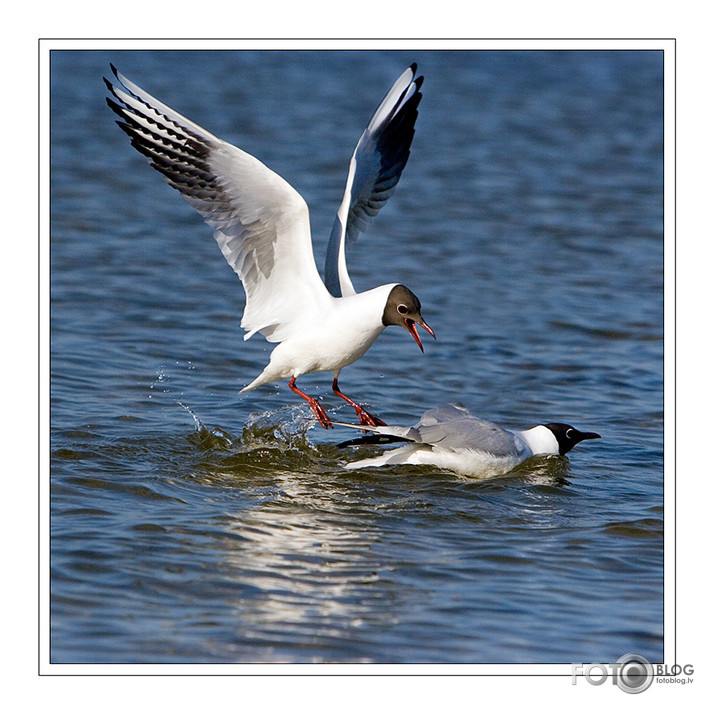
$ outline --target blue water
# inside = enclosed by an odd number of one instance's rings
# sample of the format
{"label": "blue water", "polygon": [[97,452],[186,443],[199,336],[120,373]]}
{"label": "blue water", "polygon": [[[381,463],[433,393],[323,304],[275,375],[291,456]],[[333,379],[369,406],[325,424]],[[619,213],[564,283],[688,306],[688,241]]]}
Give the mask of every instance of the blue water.
{"label": "blue water", "polygon": [[[628,651],[656,661],[663,659],[663,71],[659,52],[60,52],[51,59],[51,656],[55,663],[191,662],[510,663],[613,662]],[[411,157],[396,193],[350,257],[350,272],[358,290],[398,280],[414,289],[439,340],[427,340],[423,356],[405,332],[388,329],[364,359],[342,371],[341,387],[390,423],[413,423],[425,409],[453,400],[477,415],[516,428],[560,420],[603,435],[563,458],[537,459],[500,478],[476,481],[426,467],[345,472],[337,443],[354,435],[342,428],[329,432],[315,425],[309,409],[282,383],[238,394],[264,367],[271,347],[258,335],[245,343],[240,328],[243,291],[201,220],[131,146],[103,101],[110,62],[150,92],[211,131],[257,156],[299,190],[309,204],[319,266],[343,189],[348,159],[374,107],[398,74],[414,60],[426,77]],[[299,384],[340,420],[355,416],[331,394],[329,374],[305,376]]]}

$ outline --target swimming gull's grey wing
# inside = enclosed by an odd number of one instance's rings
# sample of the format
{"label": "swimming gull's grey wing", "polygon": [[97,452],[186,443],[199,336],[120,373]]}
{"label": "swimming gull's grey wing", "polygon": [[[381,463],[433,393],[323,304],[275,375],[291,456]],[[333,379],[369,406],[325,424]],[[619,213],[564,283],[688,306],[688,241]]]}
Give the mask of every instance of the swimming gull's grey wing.
{"label": "swimming gull's grey wing", "polygon": [[419,435],[419,442],[441,450],[455,451],[468,450],[482,452],[498,457],[514,457],[525,453],[526,445],[514,433],[499,426],[492,422],[474,417],[466,409],[449,404],[426,411],[414,429]]}
{"label": "swimming gull's grey wing", "polygon": [[447,452],[459,452],[466,451],[481,452],[497,457],[516,457],[525,455],[528,451],[526,444],[514,433],[500,427],[492,422],[474,417],[464,408],[451,404],[447,404],[428,410],[424,413],[418,423],[411,427],[392,425],[374,427],[337,422],[335,424],[363,429],[388,438],[383,442],[378,439],[367,437],[359,438],[344,443],[340,446],[375,443],[387,443],[391,441],[404,441]]}
{"label": "swimming gull's grey wing", "polygon": [[415,78],[417,64],[412,64],[397,80],[377,108],[361,137],[351,159],[345,192],[334,223],[328,245],[325,262],[325,283],[331,294],[337,297],[356,294],[346,268],[346,245],[352,244],[393,193],[408,159],[417,115],[417,108],[422,96],[419,90],[423,81],[423,76]]}
{"label": "swimming gull's grey wing", "polygon": [[241,279],[246,295],[246,301],[241,326],[247,331],[246,340],[259,330],[270,342],[279,342],[301,331],[304,318],[315,315],[330,298],[317,270],[311,244],[308,208],[302,197],[284,180],[252,156],[215,136],[153,97],[112,67],[112,71],[122,87],[104,79],[116,101],[106,98],[110,108],[123,120],[116,123],[130,136],[133,145],[202,216],[211,229],[225,258]]}

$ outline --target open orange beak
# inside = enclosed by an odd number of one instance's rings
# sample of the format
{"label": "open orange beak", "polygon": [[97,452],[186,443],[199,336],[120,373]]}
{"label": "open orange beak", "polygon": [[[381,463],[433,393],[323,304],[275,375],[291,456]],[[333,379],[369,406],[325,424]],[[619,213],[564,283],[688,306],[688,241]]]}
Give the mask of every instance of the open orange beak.
{"label": "open orange beak", "polygon": [[424,349],[416,328],[416,325],[420,325],[424,329],[436,340],[436,335],[429,325],[423,320],[416,321],[409,318],[404,318],[405,327],[417,343],[421,351],[424,352]]}

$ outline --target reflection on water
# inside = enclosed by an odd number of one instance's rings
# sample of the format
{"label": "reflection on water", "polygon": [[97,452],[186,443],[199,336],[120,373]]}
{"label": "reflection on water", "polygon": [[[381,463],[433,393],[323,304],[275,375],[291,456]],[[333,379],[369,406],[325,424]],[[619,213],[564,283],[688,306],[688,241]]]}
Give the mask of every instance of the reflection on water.
{"label": "reflection on water", "polygon": [[[259,514],[244,514],[226,523],[227,530],[243,539],[239,544],[232,542],[225,552],[225,568],[234,574],[241,586],[255,589],[255,595],[245,605],[237,605],[236,616],[241,621],[241,632],[258,626],[260,633],[256,641],[285,648],[286,630],[291,632],[296,646],[308,649],[311,640],[328,639],[336,650],[349,658],[354,649],[350,631],[361,627],[367,619],[373,625],[391,620],[392,603],[383,603],[381,609],[374,594],[380,565],[371,554],[370,547],[378,537],[374,529],[367,528],[357,532],[347,523],[330,523],[323,519],[318,520],[310,513],[293,516],[287,521],[285,512],[262,508]],[[299,498],[292,485],[286,485],[285,498]]]}
{"label": "reflection on water", "polygon": [[[629,651],[662,661],[663,478],[662,59],[658,53],[402,52],[52,53],[51,651],[54,662],[613,662]],[[533,458],[505,476],[477,481],[427,467],[396,467],[348,472],[340,464],[370,452],[335,447],[353,433],[317,428],[310,412],[283,383],[238,393],[266,364],[270,346],[259,338],[241,340],[242,293],[204,224],[126,143],[105,105],[102,78],[110,63],[210,130],[249,150],[297,187],[309,202],[319,265],[344,184],[347,162],[366,119],[392,79],[414,60],[426,78],[411,158],[396,193],[350,256],[351,273],[359,290],[396,280],[414,287],[439,338],[420,354],[403,334],[387,331],[364,358],[341,373],[341,385],[391,424],[411,424],[429,407],[456,401],[478,416],[518,429],[560,420],[598,431],[604,438],[567,458]],[[334,400],[324,375],[306,376],[304,386],[335,418],[352,420],[353,409]]]}

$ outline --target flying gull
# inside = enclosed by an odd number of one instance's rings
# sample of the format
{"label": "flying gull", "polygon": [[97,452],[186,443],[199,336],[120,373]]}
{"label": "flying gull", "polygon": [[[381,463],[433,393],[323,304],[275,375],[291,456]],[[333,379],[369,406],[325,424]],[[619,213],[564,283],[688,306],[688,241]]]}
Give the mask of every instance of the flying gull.
{"label": "flying gull", "polygon": [[116,82],[104,80],[113,97],[106,102],[121,119],[117,123],[130,136],[132,144],[202,216],[213,231],[221,251],[242,282],[246,297],[241,326],[247,331],[244,340],[259,332],[270,342],[277,343],[263,372],[240,391],[244,392],[273,381],[288,379],[290,389],[308,402],[323,428],[333,427],[330,419],[317,400],[296,387],[296,378],[308,373],[325,371],[333,373],[332,391],[353,406],[361,425],[376,426],[385,424],[339,390],[338,379],[341,369],[362,357],[386,327],[394,324],[407,330],[424,351],[416,326],[436,336],[422,316],[419,298],[405,286],[393,283],[357,293],[347,272],[346,247],[351,245],[392,194],[409,157],[423,77],[416,77],[415,63],[402,73],[374,112],[350,160],[346,189],[331,232],[325,263],[325,282],[321,280],[314,260],[307,203],[286,181],[248,153],[218,138],[145,92],[112,66]]}

